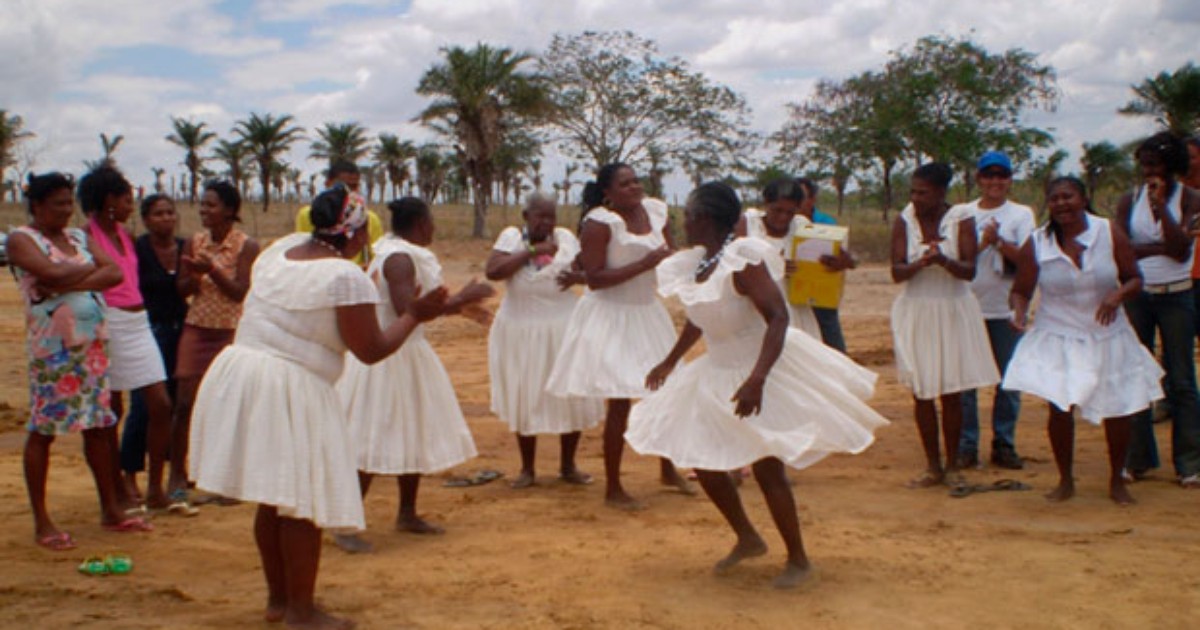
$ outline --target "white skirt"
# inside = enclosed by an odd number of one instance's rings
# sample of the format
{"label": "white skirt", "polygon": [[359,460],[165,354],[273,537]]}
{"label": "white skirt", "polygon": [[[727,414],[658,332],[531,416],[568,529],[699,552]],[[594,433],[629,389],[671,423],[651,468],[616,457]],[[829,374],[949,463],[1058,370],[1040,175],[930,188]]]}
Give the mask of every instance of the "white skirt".
{"label": "white skirt", "polygon": [[167,380],[161,352],[151,330],[147,314],[145,310],[133,312],[110,306],[104,310],[109,332],[109,372],[110,388],[114,391],[130,391]]}
{"label": "white skirt", "polygon": [[981,312],[974,297],[968,293],[956,298],[913,298],[902,295],[894,301],[891,316],[898,381],[911,389],[916,399],[927,400],[940,396],[997,384],[1000,380]]}
{"label": "white skirt", "polygon": [[1036,325],[1020,339],[1006,372],[1002,387],[1036,395],[1066,412],[1077,405],[1082,418],[1097,425],[1105,418],[1125,416],[1147,409],[1153,402],[1164,397],[1160,379],[1164,373],[1158,363],[1127,325],[1110,336],[1101,338],[1080,338],[1040,329]]}
{"label": "white skirt", "polygon": [[790,326],[794,328],[802,331],[819,340],[822,339],[819,323],[811,306],[804,304],[793,304],[789,303]]}
{"label": "white skirt", "polygon": [[533,436],[541,434],[564,434],[588,429],[600,423],[604,412],[602,400],[594,399],[553,397],[545,392],[545,387],[566,331],[567,319],[518,319],[501,314],[496,317],[489,332],[488,351],[491,392],[491,411],[509,426],[510,430],[523,436]]}
{"label": "white skirt", "polygon": [[351,449],[347,440],[342,406],[331,384],[300,365],[256,349],[233,344],[219,354],[203,378],[196,398],[191,425],[189,474],[201,489],[238,499],[276,506],[281,516],[311,520],[321,528],[362,530],[365,526],[360,490]]}
{"label": "white skirt", "polygon": [[703,355],[672,374],[661,389],[633,406],[625,439],[638,453],[667,457],[678,466],[712,470],[733,470],[773,456],[796,468],[810,466],[831,453],[860,453],[873,442],[874,432],[888,422],[864,402],[871,396],[877,376],[809,335],[797,330],[788,330],[782,354],[772,368],[764,387],[761,413],[743,419],[736,416],[731,398],[753,370],[761,345],[761,336],[748,336],[740,359],[719,366],[710,354]]}
{"label": "white skirt", "polygon": [[347,355],[345,370],[336,386],[348,423],[353,455],[351,461],[361,471],[382,475],[431,474],[448,469],[476,456],[476,448],[449,377],[433,348],[418,329],[393,355],[370,367]]}
{"label": "white skirt", "polygon": [[676,338],[674,326],[664,306],[657,300],[643,304],[627,304],[608,300],[591,291],[580,299],[568,323],[564,339],[545,390],[556,396],[612,399],[639,398],[646,396],[645,379],[650,370],[668,356]]}

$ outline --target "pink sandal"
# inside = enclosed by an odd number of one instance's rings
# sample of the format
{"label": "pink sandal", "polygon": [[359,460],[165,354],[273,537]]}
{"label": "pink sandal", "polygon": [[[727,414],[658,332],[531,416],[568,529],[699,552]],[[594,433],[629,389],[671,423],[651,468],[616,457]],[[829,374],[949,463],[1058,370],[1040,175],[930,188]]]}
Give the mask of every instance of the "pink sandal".
{"label": "pink sandal", "polygon": [[137,517],[125,519],[116,524],[106,524],[102,527],[108,531],[120,533],[143,532],[149,532],[153,531],[153,526],[143,518]]}

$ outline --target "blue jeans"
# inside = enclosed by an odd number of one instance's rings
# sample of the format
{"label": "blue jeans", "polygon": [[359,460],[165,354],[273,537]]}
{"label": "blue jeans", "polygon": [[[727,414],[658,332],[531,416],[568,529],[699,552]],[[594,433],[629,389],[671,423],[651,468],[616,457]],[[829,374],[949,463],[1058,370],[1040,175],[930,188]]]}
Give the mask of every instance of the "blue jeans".
{"label": "blue jeans", "polygon": [[[127,473],[136,473],[145,469],[146,447],[146,432],[148,420],[148,413],[139,390],[131,392],[129,410],[121,437],[120,450],[120,461],[122,470]],[[175,367],[179,338],[182,332],[182,322],[175,324],[151,324],[151,329],[163,358],[167,376],[168,393],[173,402],[175,395],[175,381],[172,377]]]}
{"label": "blue jeans", "polygon": [[818,307],[813,307],[812,309],[819,326],[823,343],[845,354],[846,352],[846,345],[839,319],[838,309],[833,309]]}
{"label": "blue jeans", "polygon": [[[1172,458],[1176,473],[1182,477],[1200,473],[1200,414],[1193,352],[1194,348],[1196,308],[1191,290],[1165,294],[1151,294],[1144,291],[1126,304],[1126,312],[1143,345],[1154,352],[1156,330],[1162,338],[1163,386],[1172,414]],[[1128,469],[1140,472],[1160,466],[1152,420],[1152,412],[1148,409],[1135,414],[1127,464]]]}
{"label": "blue jeans", "polygon": [[[1015,451],[1015,430],[1020,408],[1020,392],[1001,389],[997,384],[992,413],[992,427],[993,431],[992,450],[1007,449]],[[1010,326],[1009,319],[986,319],[985,324],[995,362],[1001,375],[1005,373],[1021,334]],[[977,454],[980,435],[978,415],[977,390],[967,390],[962,393],[963,418],[959,452]]]}

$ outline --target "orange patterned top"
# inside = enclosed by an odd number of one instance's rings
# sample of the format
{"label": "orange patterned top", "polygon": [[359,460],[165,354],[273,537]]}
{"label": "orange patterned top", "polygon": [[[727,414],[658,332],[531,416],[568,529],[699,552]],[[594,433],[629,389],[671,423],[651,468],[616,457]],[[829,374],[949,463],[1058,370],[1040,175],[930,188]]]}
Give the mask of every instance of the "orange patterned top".
{"label": "orange patterned top", "polygon": [[[236,329],[242,313],[242,303],[233,300],[224,294],[207,273],[200,278],[196,294],[192,297],[185,323],[197,327],[230,330]],[[236,274],[238,258],[248,237],[244,232],[233,228],[222,242],[214,244],[208,231],[202,231],[195,234],[192,239],[192,257],[208,257],[212,262],[215,269],[228,276]]]}

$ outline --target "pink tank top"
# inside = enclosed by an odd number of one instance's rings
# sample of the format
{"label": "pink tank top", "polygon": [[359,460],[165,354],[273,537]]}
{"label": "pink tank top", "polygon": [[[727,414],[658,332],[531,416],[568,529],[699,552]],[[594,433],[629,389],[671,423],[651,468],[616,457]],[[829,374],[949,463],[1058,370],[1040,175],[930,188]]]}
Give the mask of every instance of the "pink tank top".
{"label": "pink tank top", "polygon": [[125,253],[120,252],[96,223],[94,217],[88,220],[87,229],[89,233],[122,271],[123,278],[121,283],[103,292],[103,296],[109,306],[119,308],[133,308],[143,306],[143,301],[138,280],[138,266],[136,254],[132,240],[124,228],[118,224],[117,229]]}

